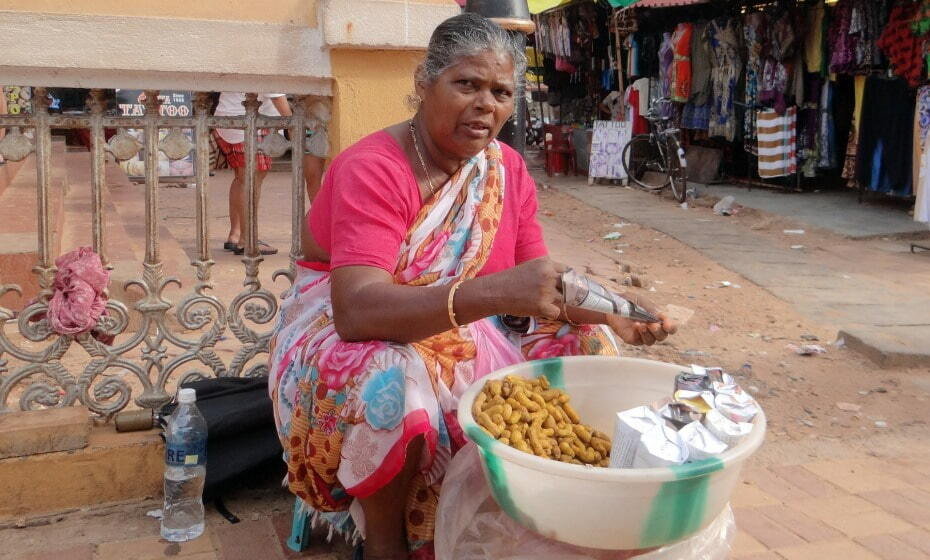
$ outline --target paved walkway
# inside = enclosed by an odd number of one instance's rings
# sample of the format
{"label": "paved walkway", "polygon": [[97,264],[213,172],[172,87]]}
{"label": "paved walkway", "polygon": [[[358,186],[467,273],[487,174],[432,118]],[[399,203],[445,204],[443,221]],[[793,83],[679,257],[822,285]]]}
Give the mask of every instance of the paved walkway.
{"label": "paved walkway", "polygon": [[[730,558],[736,560],[918,560],[930,558],[930,453],[902,459],[877,459],[873,457],[812,462],[806,464],[748,468],[732,502],[739,528]],[[145,507],[137,507],[118,521],[132,527],[141,526],[139,534],[86,543],[72,535],[70,543],[47,540],[43,552],[13,557],[9,560],[148,560],[167,558],[194,560],[281,560],[299,558],[322,560],[346,560],[351,557],[348,546],[318,544],[302,555],[290,551],[284,544],[289,531],[291,498],[282,489],[268,489],[276,511],[266,512],[234,525],[211,513],[205,536],[180,546],[159,540],[156,520],[144,516]],[[36,539],[47,539],[55,533],[54,525],[17,530],[35,533]],[[248,511],[234,501],[228,504],[233,511]],[[101,523],[100,516],[88,515],[87,523]],[[72,520],[78,527],[81,520]]]}
{"label": "paved walkway", "polygon": [[720,198],[731,194],[736,199],[737,203],[769,213],[789,217],[812,227],[828,229],[850,238],[864,238],[891,235],[925,233],[930,232],[928,224],[915,222],[904,208],[906,202],[875,196],[870,197],[863,203],[859,203],[857,193],[851,190],[796,193],[786,193],[776,190],[761,188],[750,189],[731,185],[697,186],[699,191]]}
{"label": "paved walkway", "polygon": [[[883,251],[861,242],[827,243],[811,246],[810,237],[767,233],[753,230],[745,221],[715,215],[707,208],[682,209],[670,199],[661,198],[637,189],[609,186],[588,185],[585,179],[566,177],[554,178],[539,179],[588,204],[627,220],[661,231],[698,250],[713,260],[745,277],[796,307],[800,313],[821,324],[834,326],[847,343],[865,352],[884,365],[930,366],[930,258],[897,250]],[[803,250],[790,247],[805,244]],[[866,251],[870,259],[862,260]]]}

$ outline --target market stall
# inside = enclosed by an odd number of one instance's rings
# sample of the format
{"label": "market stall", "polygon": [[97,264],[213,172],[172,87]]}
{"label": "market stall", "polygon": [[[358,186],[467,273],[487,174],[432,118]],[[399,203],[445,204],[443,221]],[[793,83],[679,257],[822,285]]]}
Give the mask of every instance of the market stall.
{"label": "market stall", "polygon": [[777,0],[773,1],[631,0],[556,2],[539,0],[530,8],[545,8],[535,16],[538,30],[534,40],[544,59],[543,78],[556,123],[585,131],[601,120],[624,122],[633,135],[648,130],[644,117],[658,98],[670,98],[673,102],[658,108],[680,129],[688,151],[712,162],[698,182],[721,179],[794,190],[829,188],[855,188],[860,198],[888,197],[915,204],[914,218],[930,222],[930,151],[925,148],[930,119],[930,87],[927,76],[930,23],[930,0]]}

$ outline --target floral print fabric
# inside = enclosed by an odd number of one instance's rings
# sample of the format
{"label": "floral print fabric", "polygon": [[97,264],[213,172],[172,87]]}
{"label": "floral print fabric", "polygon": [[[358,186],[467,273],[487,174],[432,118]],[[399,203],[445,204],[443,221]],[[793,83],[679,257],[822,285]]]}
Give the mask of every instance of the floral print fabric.
{"label": "floral print fabric", "polygon": [[707,33],[713,53],[713,68],[711,74],[713,96],[710,111],[708,132],[710,136],[719,136],[729,141],[733,141],[736,135],[736,119],[734,113],[734,102],[738,80],[741,70],[741,63],[738,52],[739,44],[738,34],[733,20],[717,19],[708,24]]}

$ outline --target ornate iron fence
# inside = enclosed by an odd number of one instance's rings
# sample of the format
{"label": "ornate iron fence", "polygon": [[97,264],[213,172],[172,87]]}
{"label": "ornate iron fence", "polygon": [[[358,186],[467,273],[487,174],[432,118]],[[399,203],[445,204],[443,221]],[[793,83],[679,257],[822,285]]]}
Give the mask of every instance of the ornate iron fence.
{"label": "ornate iron fence", "polygon": [[[0,413],[15,409],[9,401],[18,399],[18,408],[25,410],[83,404],[100,416],[110,416],[129,405],[134,391],[124,372],[133,375],[142,387],[134,402],[144,408],[155,408],[170,400],[166,383],[210,376],[255,376],[267,373],[267,365],[252,359],[267,352],[270,330],[257,330],[272,322],[278,311],[278,300],[259,280],[260,255],[257,238],[257,193],[255,187],[255,154],[260,151],[275,158],[292,149],[292,207],[290,265],[273,273],[293,281],[295,260],[299,258],[302,221],[305,210],[302,156],[306,130],[318,130],[327,123],[310,113],[315,97],[297,96],[292,117],[268,117],[260,115],[257,94],[246,94],[244,117],[210,116],[210,94],[196,93],[193,117],[160,116],[158,90],[146,90],[143,117],[112,117],[105,114],[103,90],[91,90],[87,115],[50,115],[45,89],[34,88],[32,115],[0,116],[0,127],[7,127],[7,134],[0,142],[0,155],[17,162],[35,151],[37,172],[38,260],[34,269],[40,290],[37,299],[17,314],[0,306]],[[51,251],[49,200],[52,128],[88,128],[91,136],[91,246],[107,264],[103,199],[106,151],[118,160],[128,160],[143,149],[145,168],[145,255],[140,275],[125,284],[141,291],[143,297],[132,306],[110,299],[94,330],[99,334],[115,337],[111,346],[86,333],[66,336],[52,331],[46,317],[56,271]],[[211,293],[211,253],[209,245],[207,191],[209,172],[209,136],[211,128],[245,129],[245,154],[244,287],[227,306]],[[173,161],[187,156],[193,149],[195,166],[197,251],[191,263],[197,276],[192,290],[175,305],[163,294],[167,285],[182,287],[179,278],[165,275],[159,241],[159,200],[158,151]],[[72,371],[61,362],[63,357],[76,343],[86,353],[87,363],[80,372]],[[215,349],[228,330],[236,337],[238,347],[227,365]],[[255,131],[262,129],[289,129],[290,141],[276,131],[258,140]],[[136,332],[128,332],[132,312],[141,314],[141,324]],[[0,283],[0,296],[11,291],[21,292],[18,285]],[[126,132],[129,128],[143,130],[142,143]],[[106,143],[104,128],[117,128],[117,133]],[[181,129],[193,130],[193,144]],[[179,328],[173,328],[168,316],[172,313]],[[159,130],[171,129],[160,141]],[[26,345],[15,343],[14,338],[29,341]],[[108,375],[114,369],[122,375]]]}

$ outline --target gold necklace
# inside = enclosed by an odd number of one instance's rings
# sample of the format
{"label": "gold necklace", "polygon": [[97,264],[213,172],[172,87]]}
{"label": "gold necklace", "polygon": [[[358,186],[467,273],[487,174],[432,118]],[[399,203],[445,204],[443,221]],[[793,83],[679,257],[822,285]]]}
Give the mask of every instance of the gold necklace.
{"label": "gold necklace", "polygon": [[410,135],[417,155],[422,168],[427,180],[430,190],[430,195],[435,194],[436,189],[430,176],[429,169],[421,152],[415,131],[415,125],[412,119],[409,124]]}

